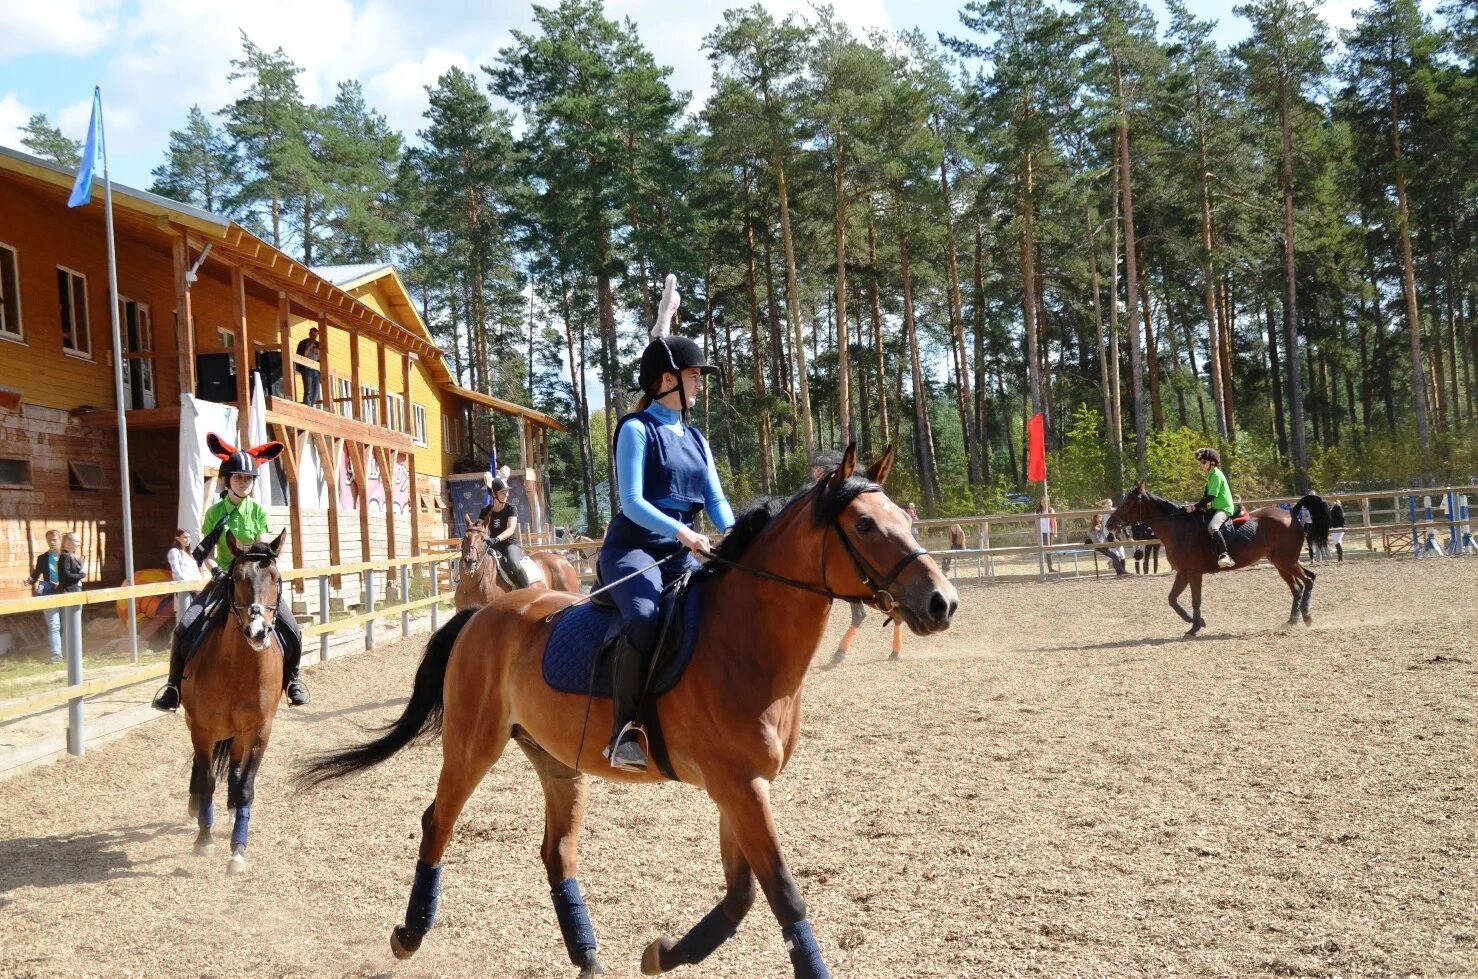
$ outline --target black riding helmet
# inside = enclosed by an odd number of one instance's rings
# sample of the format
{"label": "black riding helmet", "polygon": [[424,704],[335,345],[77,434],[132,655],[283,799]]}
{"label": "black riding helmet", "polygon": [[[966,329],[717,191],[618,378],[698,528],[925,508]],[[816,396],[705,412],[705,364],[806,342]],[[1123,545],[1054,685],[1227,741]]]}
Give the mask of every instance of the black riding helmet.
{"label": "black riding helmet", "polygon": [[221,464],[218,469],[219,475],[224,481],[235,475],[243,475],[256,479],[259,475],[256,460],[244,450],[238,449],[230,454]]}
{"label": "black riding helmet", "polygon": [[1215,448],[1204,447],[1196,450],[1195,455],[1195,459],[1199,462],[1204,461],[1208,461],[1215,465],[1219,466],[1221,461],[1219,453]]}
{"label": "black riding helmet", "polygon": [[488,483],[488,488],[491,493],[506,492],[509,488],[507,482],[500,478],[495,477]]}

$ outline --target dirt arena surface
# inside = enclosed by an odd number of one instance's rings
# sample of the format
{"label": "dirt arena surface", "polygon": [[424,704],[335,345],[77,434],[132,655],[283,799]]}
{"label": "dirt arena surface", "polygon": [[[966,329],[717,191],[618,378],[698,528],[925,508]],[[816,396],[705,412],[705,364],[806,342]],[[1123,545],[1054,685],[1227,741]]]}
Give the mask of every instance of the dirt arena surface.
{"label": "dirt arena surface", "polygon": [[[873,615],[847,664],[810,674],[802,745],[773,794],[783,838],[827,961],[837,977],[1162,976],[1478,976],[1478,560],[1364,561],[1320,569],[1312,627],[1280,632],[1288,607],[1285,588],[1266,566],[1208,580],[1205,634],[1189,642],[1165,601],[1170,577],[1033,585],[964,585],[956,625],[940,638],[907,641],[904,662],[884,663],[889,639]],[[424,808],[437,778],[439,745],[413,748],[366,775],[306,794],[290,788],[286,776],[308,751],[360,738],[358,726],[392,717],[408,692],[422,642],[414,640],[312,670],[313,707],[282,711],[257,787],[249,876],[226,878],[224,843],[210,859],[192,857],[193,822],[187,815],[188,740],[181,718],[148,725],[108,745],[0,785],[0,974],[8,976],[572,977],[538,860],[543,798],[523,753],[509,749],[469,804],[447,856],[440,920],[415,960],[394,964],[387,937],[404,912]],[[683,786],[629,787],[595,784],[580,873],[611,979],[636,976],[641,948],[660,934],[680,936],[722,893],[713,805]],[[791,975],[774,919],[761,899],[736,936],[705,963],[673,974],[761,979]],[[827,658],[848,617],[838,604],[818,663]],[[220,787],[216,838],[230,832]]]}

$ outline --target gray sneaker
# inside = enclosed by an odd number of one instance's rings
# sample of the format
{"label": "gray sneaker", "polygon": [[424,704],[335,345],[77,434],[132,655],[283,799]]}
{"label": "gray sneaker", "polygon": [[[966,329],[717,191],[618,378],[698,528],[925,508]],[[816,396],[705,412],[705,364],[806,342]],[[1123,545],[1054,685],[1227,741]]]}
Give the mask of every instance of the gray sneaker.
{"label": "gray sneaker", "polygon": [[1235,560],[1227,553],[1222,553],[1218,558],[1217,563],[1220,568],[1227,569],[1231,569],[1235,567]]}
{"label": "gray sneaker", "polygon": [[648,767],[646,754],[641,745],[639,737],[634,729],[625,730],[613,751],[609,746],[602,752],[614,769],[636,773],[645,773]]}

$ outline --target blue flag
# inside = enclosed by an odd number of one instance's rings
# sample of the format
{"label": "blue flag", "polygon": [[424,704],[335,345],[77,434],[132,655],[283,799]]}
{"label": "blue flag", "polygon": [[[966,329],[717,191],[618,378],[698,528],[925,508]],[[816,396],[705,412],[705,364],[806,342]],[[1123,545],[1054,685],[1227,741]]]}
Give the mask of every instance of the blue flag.
{"label": "blue flag", "polygon": [[[496,446],[490,448],[487,473],[496,479],[498,471],[498,464],[496,454]],[[491,504],[492,500],[492,494],[490,490],[485,493],[485,506]]]}
{"label": "blue flag", "polygon": [[102,125],[102,113],[100,88],[95,87],[91,118],[85,145],[75,183],[68,204],[69,208],[87,205],[91,199],[91,190],[94,173],[103,152]]}

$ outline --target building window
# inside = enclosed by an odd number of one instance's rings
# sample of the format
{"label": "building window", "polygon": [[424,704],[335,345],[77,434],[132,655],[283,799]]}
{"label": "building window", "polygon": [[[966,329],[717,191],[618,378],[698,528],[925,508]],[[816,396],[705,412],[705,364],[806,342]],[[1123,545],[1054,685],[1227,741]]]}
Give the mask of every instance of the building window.
{"label": "building window", "polygon": [[11,488],[27,488],[31,486],[31,470],[29,460],[9,458],[0,458],[0,487]]}
{"label": "building window", "polygon": [[402,395],[388,394],[386,399],[387,409],[387,416],[386,423],[389,428],[395,431],[402,432],[406,431],[404,416],[404,400]]}
{"label": "building window", "polygon": [[103,474],[100,466],[94,463],[76,462],[69,462],[69,488],[75,491],[98,491],[105,488]]}
{"label": "building window", "polygon": [[333,376],[333,411],[343,417],[352,417],[353,410],[352,399],[352,389],[350,380],[345,378]]}
{"label": "building window", "polygon": [[131,356],[125,361],[123,374],[125,398],[130,409],[152,408],[156,406],[151,314],[148,306],[131,299],[119,298],[120,320],[127,354],[144,356]]}
{"label": "building window", "polygon": [[91,353],[86,283],[86,276],[58,265],[57,276],[63,346],[65,351],[84,357],[91,357]]}
{"label": "building window", "polygon": [[235,345],[235,332],[229,329],[218,327],[217,329],[219,345],[223,348],[233,348]]}
{"label": "building window", "polygon": [[412,407],[414,440],[416,444],[424,447],[428,444],[427,439],[427,421],[426,410],[423,405],[413,403]]}
{"label": "building window", "polygon": [[453,446],[451,422],[450,416],[444,414],[441,418],[442,425],[443,445],[443,451],[449,453],[453,451]]}
{"label": "building window", "polygon": [[379,424],[378,401],[378,390],[370,387],[362,387],[361,392],[362,409],[361,414],[361,420],[368,424],[375,425]]}
{"label": "building window", "polygon": [[14,248],[0,243],[0,337],[24,342],[21,316],[18,269],[18,254]]}

